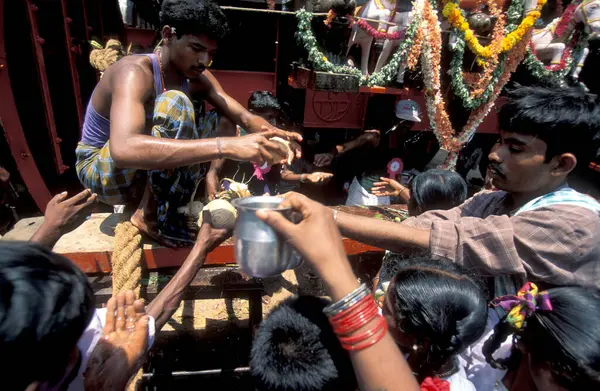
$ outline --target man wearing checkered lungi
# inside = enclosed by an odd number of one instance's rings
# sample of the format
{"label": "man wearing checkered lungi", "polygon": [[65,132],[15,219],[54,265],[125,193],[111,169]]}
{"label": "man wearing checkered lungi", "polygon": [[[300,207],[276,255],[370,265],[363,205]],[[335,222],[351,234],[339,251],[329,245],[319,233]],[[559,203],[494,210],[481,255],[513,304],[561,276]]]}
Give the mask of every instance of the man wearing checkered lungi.
{"label": "man wearing checkered lungi", "polygon": [[[76,151],[77,159],[76,170],[82,184],[97,194],[99,200],[110,205],[138,206],[137,212],[132,216],[132,221],[139,229],[166,244],[175,245],[193,242],[193,236],[176,209],[188,203],[204,174],[202,163],[220,158],[274,164],[280,163],[287,158],[287,153],[281,144],[268,140],[275,136],[294,141],[301,141],[300,135],[275,128],[263,119],[250,113],[224,92],[219,83],[206,68],[211,64],[218,45],[228,32],[227,21],[219,6],[208,0],[171,0],[163,2],[161,14],[163,44],[152,54],[127,56],[109,67],[96,87],[87,107],[81,140]],[[200,97],[216,108],[197,119],[190,96]],[[235,125],[242,126],[253,134],[235,138]],[[298,154],[299,148],[292,143]]]}

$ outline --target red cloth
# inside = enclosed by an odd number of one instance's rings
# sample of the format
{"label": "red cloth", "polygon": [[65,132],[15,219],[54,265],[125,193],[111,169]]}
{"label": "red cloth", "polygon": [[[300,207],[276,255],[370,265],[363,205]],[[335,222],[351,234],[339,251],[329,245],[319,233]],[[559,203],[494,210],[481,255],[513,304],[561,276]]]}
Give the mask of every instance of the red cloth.
{"label": "red cloth", "polygon": [[428,377],[420,384],[420,391],[450,391],[450,383],[437,377],[434,378]]}

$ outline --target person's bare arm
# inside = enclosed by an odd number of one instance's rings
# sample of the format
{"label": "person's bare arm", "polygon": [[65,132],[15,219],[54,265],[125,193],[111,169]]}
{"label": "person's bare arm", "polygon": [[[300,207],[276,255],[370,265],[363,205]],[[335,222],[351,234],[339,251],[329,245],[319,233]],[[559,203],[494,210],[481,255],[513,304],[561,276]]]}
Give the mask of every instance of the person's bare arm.
{"label": "person's bare arm", "polygon": [[83,223],[87,217],[91,214],[93,206],[96,200],[97,196],[87,189],[70,198],[67,198],[67,192],[61,193],[52,198],[47,205],[43,222],[29,241],[37,243],[52,249],[54,246],[63,235],[75,229]]}
{"label": "person's bare arm", "polygon": [[[283,235],[300,253],[307,262],[315,269],[322,279],[329,294],[333,301],[339,301],[358,287],[359,283],[346,256],[340,233],[336,227],[332,211],[324,206],[296,193],[286,193],[283,205],[291,206],[302,214],[303,220],[298,224],[293,224],[277,213],[264,211],[257,212],[257,216]],[[370,391],[395,391],[418,390],[419,386],[407,363],[390,334],[386,333],[380,341],[369,347],[358,351],[351,351],[350,355],[361,390]],[[366,325],[365,329],[373,326],[373,322]]]}
{"label": "person's bare arm", "polygon": [[194,247],[176,274],[147,307],[146,312],[155,319],[156,331],[159,331],[163,327],[180,305],[185,290],[190,284],[198,272],[204,264],[207,256],[210,252],[224,241],[231,234],[227,230],[221,229],[214,229],[211,224],[210,212],[205,211],[203,215],[203,223]]}
{"label": "person's bare arm", "polygon": [[206,91],[206,100],[231,121],[243,128],[250,133],[262,132],[264,127],[269,128],[274,128],[271,124],[261,117],[251,113],[238,102],[226,93],[218,81],[209,71],[205,71],[202,75],[194,84],[199,84],[197,88]]}
{"label": "person's bare arm", "polygon": [[430,230],[423,230],[414,228],[407,225],[389,221],[385,221],[362,216],[357,216],[342,212],[338,212],[337,217],[337,224],[343,235],[351,239],[392,251],[402,251],[409,247],[424,249],[428,249],[430,244]]}
{"label": "person's bare arm", "polygon": [[148,170],[155,169],[167,169],[190,165],[213,160],[220,156],[236,160],[246,160],[258,163],[285,161],[277,156],[287,156],[287,151],[278,143],[272,142],[267,139],[276,136],[286,139],[296,139],[295,134],[275,129],[269,129],[270,132],[238,138],[217,138],[198,140],[180,140],[152,137],[145,128],[145,109],[144,105],[152,91],[152,77],[139,65],[128,65],[114,75],[112,101],[110,115],[111,122],[110,139],[110,153],[118,167],[135,168]]}
{"label": "person's bare arm", "polygon": [[336,156],[340,156],[350,151],[367,144],[372,144],[373,146],[377,146],[380,140],[380,134],[379,130],[367,130],[358,137],[343,144],[336,146],[333,152],[320,154],[315,155],[314,164],[318,167],[322,167],[330,165],[333,160]]}

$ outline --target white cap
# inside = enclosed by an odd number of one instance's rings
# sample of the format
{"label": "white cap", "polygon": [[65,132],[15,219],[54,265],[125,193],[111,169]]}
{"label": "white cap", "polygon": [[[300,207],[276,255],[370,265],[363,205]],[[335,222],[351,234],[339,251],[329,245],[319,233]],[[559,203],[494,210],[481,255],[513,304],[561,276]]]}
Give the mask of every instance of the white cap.
{"label": "white cap", "polygon": [[413,100],[401,100],[396,104],[395,113],[397,118],[415,122],[421,122],[419,115],[420,109],[419,105]]}

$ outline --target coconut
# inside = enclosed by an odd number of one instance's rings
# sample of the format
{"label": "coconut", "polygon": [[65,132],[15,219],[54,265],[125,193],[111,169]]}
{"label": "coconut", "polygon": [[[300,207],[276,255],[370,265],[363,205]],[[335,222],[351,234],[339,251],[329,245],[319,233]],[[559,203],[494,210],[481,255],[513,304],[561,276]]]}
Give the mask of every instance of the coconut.
{"label": "coconut", "polygon": [[286,148],[287,152],[287,163],[289,166],[293,160],[295,155],[294,152],[290,146],[290,142],[279,137],[273,137],[269,140],[277,142],[281,144]]}
{"label": "coconut", "polygon": [[[234,227],[237,217],[237,211],[233,205],[227,201],[222,199],[215,199],[207,204],[203,209],[210,211],[212,222],[212,226],[217,229],[226,229],[230,230]],[[202,225],[203,219],[202,213],[200,213],[197,223],[199,227]]]}

